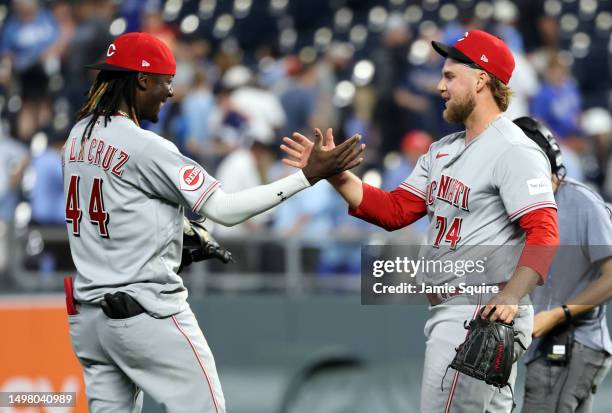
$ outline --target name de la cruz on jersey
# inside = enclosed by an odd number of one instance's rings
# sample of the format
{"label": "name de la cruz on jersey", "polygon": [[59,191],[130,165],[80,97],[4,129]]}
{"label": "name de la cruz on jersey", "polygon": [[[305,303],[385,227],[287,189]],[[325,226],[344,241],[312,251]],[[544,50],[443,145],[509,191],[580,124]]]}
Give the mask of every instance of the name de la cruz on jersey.
{"label": "name de la cruz on jersey", "polygon": [[440,177],[439,182],[434,180],[427,186],[426,201],[427,205],[432,205],[434,201],[434,197],[445,202],[469,212],[469,199],[470,187],[465,184],[461,181],[459,179],[442,174]]}
{"label": "name de la cruz on jersey", "polygon": [[105,144],[104,140],[93,137],[85,144],[81,146],[81,138],[74,137],[70,139],[70,149],[68,162],[85,162],[85,153],[87,153],[86,161],[90,164],[95,165],[106,171],[110,169],[113,174],[121,178],[124,171],[123,167],[129,159],[130,155],[124,151],[119,149],[114,146],[109,144]]}

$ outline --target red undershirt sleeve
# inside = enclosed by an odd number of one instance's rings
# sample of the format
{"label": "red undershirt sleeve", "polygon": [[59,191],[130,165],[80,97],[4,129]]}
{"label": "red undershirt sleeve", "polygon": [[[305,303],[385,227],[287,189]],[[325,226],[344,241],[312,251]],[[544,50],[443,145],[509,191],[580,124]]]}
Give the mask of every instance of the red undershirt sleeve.
{"label": "red undershirt sleeve", "polygon": [[425,215],[427,210],[425,200],[404,189],[397,188],[390,193],[363,183],[363,196],[361,204],[355,209],[349,208],[349,214],[390,231],[402,228],[414,222]]}
{"label": "red undershirt sleeve", "polygon": [[553,208],[542,208],[530,212],[520,217],[518,220],[520,227],[526,232],[526,242],[520,258],[517,267],[524,266],[531,268],[537,272],[540,277],[538,284],[541,285],[545,282],[549,267],[555,255],[559,242],[559,237],[557,219],[557,211]]}

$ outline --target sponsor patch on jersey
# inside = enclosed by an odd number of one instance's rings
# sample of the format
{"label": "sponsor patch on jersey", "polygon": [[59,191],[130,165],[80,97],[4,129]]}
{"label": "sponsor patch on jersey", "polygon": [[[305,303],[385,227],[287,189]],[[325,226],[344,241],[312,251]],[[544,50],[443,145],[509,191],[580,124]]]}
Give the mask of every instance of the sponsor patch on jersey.
{"label": "sponsor patch on jersey", "polygon": [[528,190],[530,195],[536,195],[541,194],[548,193],[552,192],[552,186],[551,181],[545,178],[536,178],[527,181]]}
{"label": "sponsor patch on jersey", "polygon": [[205,176],[202,169],[195,165],[186,165],[181,168],[179,172],[179,179],[180,189],[186,191],[194,191],[200,188],[203,184],[205,180]]}

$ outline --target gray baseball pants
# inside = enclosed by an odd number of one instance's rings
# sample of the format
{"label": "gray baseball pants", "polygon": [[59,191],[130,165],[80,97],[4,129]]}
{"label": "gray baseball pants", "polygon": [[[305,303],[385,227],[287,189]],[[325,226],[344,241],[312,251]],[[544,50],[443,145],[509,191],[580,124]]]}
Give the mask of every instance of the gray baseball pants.
{"label": "gray baseball pants", "polygon": [[[474,319],[482,305],[473,305],[462,295],[430,308],[431,315],[425,326],[426,350],[421,390],[421,413],[509,413],[512,409],[512,395],[508,387],[500,389],[466,375],[447,368],[456,354],[455,348],[465,340],[467,331],[464,327],[464,321]],[[519,305],[519,310],[514,321],[515,330],[518,331],[520,339],[527,348],[531,342],[533,320],[533,308],[529,305]],[[516,379],[517,367],[514,363],[509,382],[513,388]],[[515,345],[515,361],[525,352],[519,345]]]}
{"label": "gray baseball pants", "polygon": [[83,368],[89,409],[91,413],[129,412],[138,413],[142,412],[143,390],[170,413],[226,413],[225,402],[212,354],[194,315],[190,308],[171,317],[156,319],[145,313],[129,318],[118,320],[108,318],[98,306],[78,305],[79,314],[69,316],[70,332],[73,348]]}

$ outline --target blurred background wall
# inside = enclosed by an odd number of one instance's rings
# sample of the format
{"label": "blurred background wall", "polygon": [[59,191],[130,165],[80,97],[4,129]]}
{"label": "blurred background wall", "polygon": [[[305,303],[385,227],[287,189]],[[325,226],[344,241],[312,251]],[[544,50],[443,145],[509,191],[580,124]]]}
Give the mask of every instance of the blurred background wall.
{"label": "blurred background wall", "polygon": [[[214,354],[226,398],[228,411],[236,413],[340,413],[393,413],[418,411],[424,347],[423,330],[428,311],[425,306],[411,305],[362,306],[358,297],[323,294],[291,298],[266,294],[233,296],[217,295],[189,300]],[[87,412],[78,362],[72,353],[68,337],[63,297],[21,297],[0,299],[0,324],[6,333],[0,343],[0,391],[77,391],[78,397],[77,408],[61,410],[66,413]],[[595,396],[594,413],[608,412],[612,397],[612,377],[607,377]],[[520,408],[523,392],[524,366],[519,362],[519,378],[515,387],[516,399]],[[162,412],[162,408],[146,396],[144,411],[148,413]],[[13,412],[0,407],[0,412]]]}

